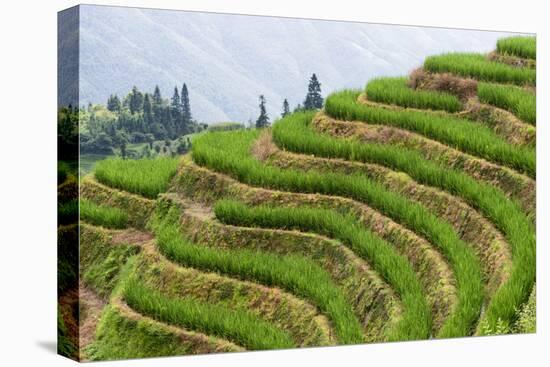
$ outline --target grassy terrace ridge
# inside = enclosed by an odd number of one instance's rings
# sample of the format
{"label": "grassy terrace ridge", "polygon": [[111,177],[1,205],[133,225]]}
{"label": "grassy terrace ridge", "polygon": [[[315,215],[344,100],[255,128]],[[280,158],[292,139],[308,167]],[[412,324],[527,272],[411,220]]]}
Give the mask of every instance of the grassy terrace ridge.
{"label": "grassy terrace ridge", "polygon": [[535,149],[528,147],[516,146],[509,144],[501,137],[497,135],[488,127],[475,122],[454,117],[438,116],[428,112],[403,110],[393,110],[381,107],[377,107],[361,104],[357,101],[360,91],[345,90],[330,95],[326,100],[325,111],[331,117],[342,120],[359,121],[364,121],[370,124],[378,124],[387,125],[412,131],[433,139],[465,152],[511,168],[527,174],[534,179],[536,172],[536,166]]}
{"label": "grassy terrace ridge", "polygon": [[112,187],[154,199],[158,194],[167,190],[170,181],[176,172],[179,158],[173,158],[160,157],[148,159],[129,160],[118,158],[110,158],[97,162],[95,170],[95,177],[99,182]]}
{"label": "grassy terrace ridge", "polygon": [[535,126],[536,124],[536,95],[530,92],[515,86],[480,82],[478,85],[478,96],[481,102],[493,105],[500,108],[510,111],[520,119]]}
{"label": "grassy terrace ridge", "polygon": [[283,256],[244,249],[236,250],[229,250],[217,249],[203,245],[197,245],[190,242],[183,237],[179,227],[181,212],[174,207],[165,202],[160,201],[151,222],[151,226],[156,236],[159,249],[166,257],[175,262],[183,265],[205,270],[212,270],[250,280],[255,280],[267,286],[279,286],[296,295],[311,299],[333,322],[339,341],[344,344],[361,343],[363,339],[361,325],[341,292],[334,284],[329,274],[314,262],[302,256],[292,255]]}
{"label": "grassy terrace ridge", "polygon": [[240,310],[230,309],[217,305],[201,302],[191,297],[181,298],[170,298],[155,290],[144,286],[134,279],[130,278],[125,280],[122,294],[124,299],[132,309],[162,322],[201,331],[205,333],[228,339],[250,350],[258,350],[288,348],[293,347],[293,340],[287,333],[264,321],[251,313]]}
{"label": "grassy terrace ridge", "polygon": [[524,58],[536,60],[536,37],[532,36],[514,36],[512,37],[504,38],[497,40],[497,52],[504,54],[512,55]]}
{"label": "grassy terrace ridge", "polygon": [[457,96],[447,93],[423,90],[413,90],[407,86],[408,77],[385,77],[371,80],[367,85],[365,90],[369,100],[381,103],[392,104],[404,107],[422,109],[443,110],[452,113],[462,110],[462,104]]}
{"label": "grassy terrace ridge", "polygon": [[151,318],[137,313],[117,297],[111,300],[102,315],[96,330],[95,342],[86,348],[85,352],[88,358],[92,361],[156,357],[208,353],[244,351],[245,349],[227,341],[162,323]]}
{"label": "grassy terrace ridge", "polygon": [[[366,203],[409,228],[420,232],[446,255],[455,270],[459,286],[459,305],[440,331],[440,336],[451,336],[468,335],[479,314],[483,296],[480,265],[472,252],[459,238],[457,234],[451,226],[434,215],[422,206],[386,189],[381,185],[360,174],[350,175],[323,173],[312,171],[305,172],[291,169],[282,169],[265,165],[251,157],[249,151],[251,145],[258,135],[258,131],[242,131],[229,134],[206,134],[196,141],[193,150],[193,159],[198,164],[229,175],[244,183],[283,190],[344,196]],[[311,120],[313,113],[299,113],[281,121],[294,124],[301,119]],[[376,269],[384,274],[387,270]],[[297,138],[300,134],[292,135]],[[282,122],[276,124],[275,129]]]}
{"label": "grassy terrace ridge", "polygon": [[425,58],[424,67],[427,71],[438,73],[448,72],[459,75],[476,79],[482,81],[502,83],[509,83],[519,85],[534,85],[536,82],[536,70],[527,68],[520,68],[497,62],[491,61],[483,54],[469,53],[449,53]]}
{"label": "grassy terrace ridge", "polygon": [[516,201],[510,199],[500,190],[487,184],[481,183],[461,172],[444,167],[421,157],[418,153],[386,145],[366,144],[357,141],[340,139],[318,133],[309,127],[313,113],[302,113],[292,115],[277,122],[273,130],[273,136],[276,143],[280,148],[300,153],[311,154],[328,158],[341,158],[346,160],[376,163],[404,172],[420,183],[440,188],[463,199],[473,207],[479,210],[502,231],[511,247],[513,260],[512,272],[508,282],[495,293],[485,312],[484,316],[491,330],[496,330],[499,321],[511,326],[516,316],[515,312],[527,299],[535,279],[535,259],[536,247],[534,226]]}
{"label": "grassy terrace ridge", "polygon": [[102,226],[109,228],[121,229],[126,227],[128,222],[128,215],[123,211],[117,208],[98,204],[92,201],[85,199],[80,199],[80,218],[85,221],[90,223],[90,224]]}
{"label": "grassy terrace ridge", "polygon": [[217,203],[215,207],[216,217],[226,224],[294,230],[308,231],[327,235],[340,240],[347,245],[360,256],[368,259],[381,274],[394,288],[399,295],[404,305],[405,311],[394,334],[389,336],[389,340],[393,341],[402,340],[410,340],[428,337],[430,326],[430,313],[423,294],[421,285],[406,258],[395,253],[391,246],[365,229],[351,216],[339,214],[332,210],[310,208],[306,207],[290,208],[279,208],[267,206],[249,207],[240,202],[223,200]]}

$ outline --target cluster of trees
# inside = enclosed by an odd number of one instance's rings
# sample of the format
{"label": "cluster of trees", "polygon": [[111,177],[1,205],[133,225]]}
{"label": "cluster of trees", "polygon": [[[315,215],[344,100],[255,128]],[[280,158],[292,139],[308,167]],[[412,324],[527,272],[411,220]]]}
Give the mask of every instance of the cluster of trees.
{"label": "cluster of trees", "polygon": [[180,91],[176,86],[171,99],[164,99],[157,85],[153,93],[143,93],[136,86],[121,100],[116,94],[109,97],[106,106],[100,105],[89,105],[87,109],[82,109],[80,115],[81,134],[80,141],[82,152],[109,154],[113,152],[113,148],[118,148],[123,156],[125,156],[127,143],[147,143],[152,147],[152,142],[160,140],[174,140],[181,136],[201,131],[207,125],[197,123],[192,116],[188,90],[185,82]]}
{"label": "cluster of trees", "polygon": [[[324,100],[321,94],[321,85],[315,73],[313,73],[308,84],[308,91],[303,104],[299,104],[294,108],[294,112],[299,111],[322,109]],[[255,126],[258,128],[269,126],[270,122],[265,108],[266,100],[264,95],[259,95],[259,104],[260,114],[257,119]],[[290,114],[290,108],[288,100],[285,98],[283,102],[283,107],[281,115],[283,118],[289,114]]]}

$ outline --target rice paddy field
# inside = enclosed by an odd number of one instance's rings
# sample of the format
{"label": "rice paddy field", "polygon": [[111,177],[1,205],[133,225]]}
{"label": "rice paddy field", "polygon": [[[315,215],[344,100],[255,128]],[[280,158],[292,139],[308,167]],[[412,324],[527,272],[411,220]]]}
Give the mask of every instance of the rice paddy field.
{"label": "rice paddy field", "polygon": [[[535,332],[536,321],[535,152],[536,114],[536,70],[499,61],[510,57],[536,60],[534,38],[500,39],[492,56],[480,54],[447,54],[427,58],[414,84],[408,76],[373,79],[363,89],[338,91],[328,96],[322,110],[294,112],[265,129],[219,128],[195,136],[191,153],[181,157],[132,160],[108,159],[97,162],[92,173],[81,179],[80,204],[68,200],[60,209],[66,217],[79,212],[80,225],[81,291],[87,333],[81,346],[81,359],[97,360],[290,348]],[[468,94],[459,88],[468,84]],[[60,182],[68,176],[61,171]]]}

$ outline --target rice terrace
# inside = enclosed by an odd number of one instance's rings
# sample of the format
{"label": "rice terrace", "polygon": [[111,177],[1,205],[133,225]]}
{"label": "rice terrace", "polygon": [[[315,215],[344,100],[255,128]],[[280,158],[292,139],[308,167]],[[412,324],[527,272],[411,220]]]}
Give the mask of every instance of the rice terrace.
{"label": "rice terrace", "polygon": [[[80,294],[80,320],[75,321],[69,304],[59,308],[65,354],[78,354],[83,361],[370,343],[535,332],[536,235],[536,50],[534,37],[501,38],[490,53],[450,53],[427,57],[422,65],[406,76],[373,78],[360,90],[339,90],[327,96],[321,109],[291,111],[265,128],[237,127],[195,130],[185,153],[146,158],[110,157],[97,161],[92,171],[80,177],[80,281],[68,289]],[[60,196],[78,180],[77,173],[63,166],[60,172]],[[68,200],[59,211],[74,212],[76,202]]]}

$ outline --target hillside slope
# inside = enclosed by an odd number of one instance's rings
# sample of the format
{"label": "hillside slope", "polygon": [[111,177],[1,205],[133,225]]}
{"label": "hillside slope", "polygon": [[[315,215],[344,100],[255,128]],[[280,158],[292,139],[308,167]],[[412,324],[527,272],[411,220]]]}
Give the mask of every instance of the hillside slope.
{"label": "hillside slope", "polygon": [[[99,325],[83,357],[100,359],[267,349],[533,332],[535,323],[535,146],[536,122],[524,118],[525,114],[536,115],[530,100],[536,98],[531,64],[534,59],[513,65],[504,61],[531,54],[520,48],[533,42],[526,38],[498,48],[497,55],[452,54],[433,57],[407,79],[385,78],[371,81],[364,90],[340,91],[329,96],[323,110],[294,113],[276,122],[273,128],[208,132],[195,138],[191,154],[156,165],[153,161],[110,160],[97,163],[96,174],[83,179],[81,195],[95,205],[85,205],[81,217],[83,228],[81,255],[82,278],[87,288],[106,301]],[[489,99],[485,82],[503,92]],[[141,165],[147,174],[135,169]]]}

